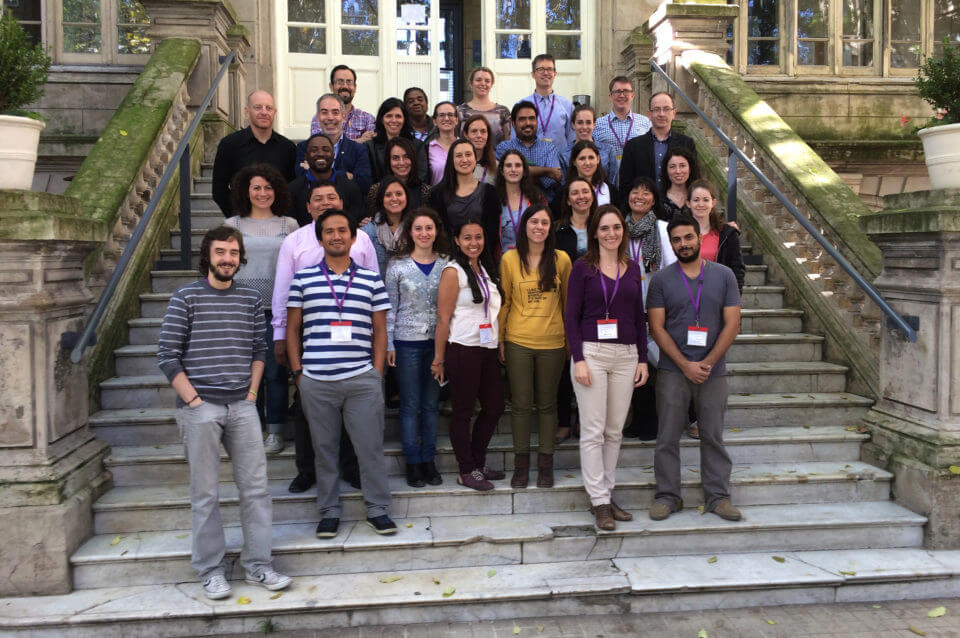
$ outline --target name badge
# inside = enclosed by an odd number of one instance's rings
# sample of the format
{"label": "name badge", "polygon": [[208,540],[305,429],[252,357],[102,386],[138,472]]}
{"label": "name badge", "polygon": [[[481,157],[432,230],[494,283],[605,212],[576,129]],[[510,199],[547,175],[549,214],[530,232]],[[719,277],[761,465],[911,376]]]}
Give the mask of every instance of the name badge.
{"label": "name badge", "polygon": [[618,325],[616,319],[609,319],[605,320],[597,320],[597,335],[599,340],[609,340],[618,338]]}
{"label": "name badge", "polygon": [[352,341],[352,322],[348,321],[335,321],[331,323],[331,340],[334,342],[348,342]]}
{"label": "name badge", "polygon": [[479,324],[479,329],[480,343],[483,344],[493,343],[494,337],[491,323]]}
{"label": "name badge", "polygon": [[623,156],[622,154],[618,154],[617,156],[616,154],[616,159],[619,161],[621,161]]}
{"label": "name badge", "polygon": [[553,140],[550,138],[542,138],[543,140],[547,142],[551,142],[551,144]]}
{"label": "name badge", "polygon": [[707,345],[708,329],[704,327],[689,326],[688,329],[687,346],[704,347]]}

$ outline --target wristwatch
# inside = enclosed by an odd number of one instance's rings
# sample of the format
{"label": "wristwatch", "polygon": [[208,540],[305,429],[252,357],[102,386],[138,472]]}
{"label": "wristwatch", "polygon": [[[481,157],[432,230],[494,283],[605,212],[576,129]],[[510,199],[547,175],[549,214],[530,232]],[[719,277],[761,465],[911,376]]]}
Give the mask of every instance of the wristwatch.
{"label": "wristwatch", "polygon": [[302,374],[303,372],[303,368],[295,370],[291,370],[291,376],[295,382],[296,381],[297,381]]}

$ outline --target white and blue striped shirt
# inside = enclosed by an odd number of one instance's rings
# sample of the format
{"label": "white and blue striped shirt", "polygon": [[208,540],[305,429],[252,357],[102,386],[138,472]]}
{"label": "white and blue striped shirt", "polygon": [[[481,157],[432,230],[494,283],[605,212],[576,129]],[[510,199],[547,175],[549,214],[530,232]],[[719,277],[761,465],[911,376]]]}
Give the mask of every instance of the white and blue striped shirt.
{"label": "white and blue striped shirt", "polygon": [[[315,380],[332,381],[350,378],[366,372],[372,367],[372,317],[374,312],[389,310],[391,306],[386,289],[378,273],[359,267],[351,260],[350,267],[340,275],[327,268],[329,283],[319,264],[299,270],[292,279],[287,307],[302,308],[302,325],[304,348],[302,360],[303,374]],[[331,324],[336,321],[350,322],[351,342],[333,342],[331,335]],[[331,291],[331,283],[337,298],[343,300],[342,315]]]}

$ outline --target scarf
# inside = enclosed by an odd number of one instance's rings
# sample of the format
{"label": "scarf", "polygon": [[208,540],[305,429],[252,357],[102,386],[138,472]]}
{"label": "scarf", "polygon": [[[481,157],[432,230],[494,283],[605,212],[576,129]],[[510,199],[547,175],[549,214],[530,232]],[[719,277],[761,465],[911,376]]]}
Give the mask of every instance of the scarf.
{"label": "scarf", "polygon": [[631,214],[627,214],[626,221],[631,239],[640,239],[645,270],[649,273],[659,269],[661,261],[661,251],[659,233],[657,225],[658,219],[654,212],[650,211],[638,221],[634,222]]}

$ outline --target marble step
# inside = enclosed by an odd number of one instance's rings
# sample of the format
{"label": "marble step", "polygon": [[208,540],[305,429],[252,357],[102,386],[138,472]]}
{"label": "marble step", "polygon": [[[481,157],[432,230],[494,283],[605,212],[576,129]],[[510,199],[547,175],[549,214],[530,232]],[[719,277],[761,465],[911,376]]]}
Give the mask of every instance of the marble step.
{"label": "marble step", "polygon": [[784,301],[783,297],[785,289],[783,286],[771,285],[744,285],[741,297],[743,306],[749,308],[779,309],[783,307]]}
{"label": "marble step", "polygon": [[208,177],[203,176],[199,177],[194,177],[193,182],[193,194],[201,194],[212,195],[212,175]]}
{"label": "marble step", "polygon": [[[806,503],[846,503],[888,500],[891,473],[858,461],[788,462],[735,464],[731,476],[731,497],[738,506]],[[508,480],[496,481],[494,490],[482,493],[457,485],[455,474],[444,474],[442,485],[411,489],[400,475],[388,477],[392,496],[391,515],[397,518],[433,516],[523,514],[586,510],[589,504],[578,468],[555,472],[555,488],[510,489]],[[184,529],[190,526],[189,487],[186,483],[171,483],[166,485],[114,487],[93,505],[95,534],[104,534],[156,530]],[[289,480],[270,480],[267,485],[273,501],[273,521],[278,522],[315,522],[317,515],[315,489],[296,495],[287,492]],[[654,473],[651,466],[617,468],[616,498],[619,505],[627,509],[646,509],[652,504],[655,491]],[[685,466],[682,470],[682,495],[687,508],[702,504],[699,467]],[[226,525],[236,524],[239,519],[237,492],[234,483],[220,485],[221,514]],[[345,521],[364,518],[362,494],[342,481],[341,486]]]}
{"label": "marble step", "polygon": [[745,265],[745,273],[744,284],[752,286],[763,286],[766,282],[766,277],[768,266],[764,265]]}
{"label": "marble step", "polygon": [[[162,248],[160,251],[160,260],[164,262],[179,262],[180,257],[180,253],[179,249]],[[191,268],[197,268],[199,264],[199,260],[200,256],[199,252],[199,248],[191,250]]]}
{"label": "marble step", "polygon": [[[672,612],[739,607],[957,597],[960,593],[960,552],[930,551],[917,548],[887,548],[820,551],[773,551],[622,558],[511,565],[493,563],[476,566],[404,571],[370,571],[347,578],[337,574],[299,577],[281,596],[236,579],[232,596],[222,601],[208,601],[193,578],[178,584],[104,587],[79,590],[63,595],[5,599],[0,612],[0,631],[6,634],[44,638],[80,637],[111,638],[133,635],[180,636],[245,634],[262,630],[264,618],[271,618],[271,627],[281,631],[327,630],[323,635],[337,635],[336,629],[377,625],[591,615]],[[242,596],[250,602],[237,604]]]}
{"label": "marble step", "polygon": [[[758,394],[730,394],[726,422],[729,427],[761,427],[794,426],[812,428],[837,425],[852,426],[858,424],[872,404],[870,399],[846,393]],[[172,407],[159,408],[126,408],[101,410],[90,417],[90,426],[97,436],[111,445],[153,445],[174,444],[180,441]],[[503,433],[510,432],[509,414],[501,419],[498,430]],[[397,438],[395,429],[387,428],[387,437]],[[445,429],[445,417],[441,415],[440,429]]]}
{"label": "marble step", "polygon": [[[199,249],[202,243],[202,240],[207,231],[207,228],[219,225],[210,221],[210,226],[203,228],[194,225],[191,229],[191,248],[195,249]],[[181,238],[181,233],[179,229],[171,229],[170,234],[171,243],[170,247],[176,250],[180,250]],[[224,219],[222,213],[218,213],[220,222]],[[211,214],[210,216],[212,219],[216,217]]]}
{"label": "marble step", "polygon": [[779,392],[788,394],[814,392],[843,392],[846,386],[846,377],[847,367],[822,361],[765,361],[755,362],[727,363],[727,380],[730,393],[754,392],[769,393]]}
{"label": "marble step", "polygon": [[[870,437],[840,426],[818,428],[782,427],[728,428],[724,434],[725,444],[733,462],[738,464],[825,461],[847,462],[859,458],[860,445]],[[112,473],[115,486],[152,485],[189,482],[189,473],[182,444],[114,446],[104,464]],[[626,438],[623,442],[618,463],[619,467],[648,466],[653,464],[655,442]],[[488,449],[488,466],[499,469],[513,468],[513,444],[511,434],[499,434],[494,436]],[[290,441],[281,453],[268,456],[268,476],[272,479],[292,479],[296,474],[293,445]],[[579,444],[575,439],[557,446],[554,462],[557,472],[580,467]],[[404,476],[405,462],[399,440],[385,441],[384,451],[389,475]],[[457,466],[448,436],[441,434],[438,438],[436,462],[441,472],[456,473]],[[685,466],[699,463],[699,441],[685,437],[681,441],[681,461]],[[232,482],[232,466],[225,452],[221,450],[221,481]],[[531,440],[532,449],[537,450],[537,438],[535,434]]]}
{"label": "marble step", "polygon": [[[530,564],[593,559],[736,552],[748,543],[753,551],[835,550],[880,547],[920,547],[926,519],[888,501],[845,504],[752,506],[743,508],[744,520],[733,523],[688,508],[663,521],[651,521],[644,511],[636,511],[632,522],[619,523],[615,532],[598,531],[589,511],[485,516],[447,516],[398,519],[399,533],[389,537],[378,536],[363,521],[345,521],[334,539],[316,539],[314,521],[273,525],[274,567],[292,576],[367,572],[373,564],[383,570],[396,571],[492,564]],[[124,582],[129,585],[162,584],[192,581],[190,528],[177,530],[141,532],[121,535],[103,534],[90,538],[71,557],[75,587],[86,590],[107,582]],[[240,527],[227,527],[228,562],[235,564],[243,541]],[[243,576],[235,566],[233,576]]]}

